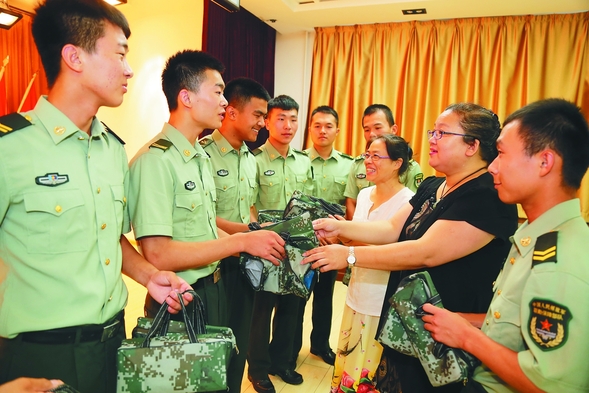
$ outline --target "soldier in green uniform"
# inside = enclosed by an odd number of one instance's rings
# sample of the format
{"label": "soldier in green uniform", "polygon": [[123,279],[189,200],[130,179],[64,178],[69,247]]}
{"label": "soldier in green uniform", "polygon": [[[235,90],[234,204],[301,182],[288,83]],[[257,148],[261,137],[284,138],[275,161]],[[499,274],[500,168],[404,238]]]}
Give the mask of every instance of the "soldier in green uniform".
{"label": "soldier in green uniform", "polygon": [[[268,104],[268,115],[265,123],[270,135],[267,142],[258,149],[254,150],[257,166],[258,194],[256,205],[257,211],[265,209],[283,210],[296,189],[308,195],[313,193],[313,180],[311,164],[306,153],[289,146],[298,128],[298,104],[289,96],[281,95],[270,100]],[[256,292],[255,297],[249,349],[248,354],[248,376],[256,391],[262,393],[274,393],[275,389],[267,374],[279,375],[286,383],[298,385],[303,382],[302,376],[294,370],[292,363],[293,342],[298,323],[302,323],[298,318],[298,310],[301,303],[296,295],[278,295],[268,292]],[[274,307],[273,336],[270,343],[270,326],[272,311]]]}
{"label": "soldier in green uniform", "polygon": [[[126,19],[120,11],[102,1],[47,0],[37,7],[32,27],[36,45],[40,52],[50,88],[48,96],[41,97],[33,110],[23,114],[10,114],[0,119],[0,384],[21,377],[56,378],[85,393],[112,393],[116,391],[116,351],[125,335],[123,312],[127,299],[127,290],[121,276],[122,271],[148,288],[150,294],[159,301],[180,308],[172,288],[184,291],[190,287],[171,272],[161,272],[140,256],[123,234],[130,230],[127,206],[128,168],[123,142],[94,116],[101,106],[116,107],[122,103],[128,80],[133,74],[126,58],[130,30]],[[27,381],[18,380],[8,386],[14,388]]]}
{"label": "soldier in green uniform", "polygon": [[[390,133],[396,135],[398,132],[398,128],[394,121],[393,114],[389,107],[383,104],[373,104],[366,108],[363,115],[362,123],[365,139],[368,145],[381,135]],[[366,181],[366,172],[364,164],[364,157],[361,155],[356,157],[349,173],[344,194],[346,198],[346,219],[351,220],[355,210],[357,195],[361,189],[374,184]],[[417,188],[423,179],[423,174],[421,168],[417,162],[412,159],[406,172],[400,179],[403,184],[410,189],[415,192]]]}
{"label": "soldier in green uniform", "polygon": [[[277,234],[265,231],[229,235],[216,227],[216,190],[210,157],[197,142],[197,138],[206,128],[211,129],[219,128],[225,115],[227,102],[223,94],[224,84],[221,73],[225,68],[217,59],[201,51],[186,50],[173,55],[167,62],[162,75],[162,85],[170,111],[169,122],[164,125],[163,130],[142,148],[130,163],[130,190],[129,207],[135,235],[146,259],[157,267],[164,267],[174,271],[192,285],[205,304],[207,320],[210,325],[226,326],[228,322],[226,294],[219,265],[219,259],[242,252],[246,252],[274,261],[282,256],[284,241]],[[145,306],[147,315],[154,316],[160,305],[148,295]]]}
{"label": "soldier in green uniform", "polygon": [[494,287],[494,296],[480,331],[458,315],[428,304],[423,307],[430,315],[423,318],[434,339],[450,346],[465,349],[483,362],[476,370],[464,392],[587,392],[589,388],[589,374],[585,371],[589,349],[589,314],[584,300],[589,296],[589,257],[586,251],[589,240],[589,228],[580,214],[580,202],[576,195],[589,164],[589,126],[576,105],[561,99],[547,99],[530,104],[518,110],[507,118],[497,143],[499,155],[489,167],[501,200],[507,203],[520,203],[528,218],[511,238],[512,248]]}
{"label": "soldier in green uniform", "polygon": [[[228,102],[222,125],[218,130],[200,140],[201,147],[209,154],[213,169],[213,177],[216,188],[217,227],[229,234],[249,231],[248,224],[256,220],[254,208],[257,187],[255,158],[244,142],[256,140],[259,130],[263,128],[270,96],[264,87],[256,81],[246,78],[238,78],[229,82],[223,92]],[[254,296],[254,290],[239,269],[239,257],[229,256],[221,261],[221,269],[227,295],[229,314],[228,326],[234,331],[239,351],[232,359],[228,372],[228,384],[229,392],[240,392],[248,348]]]}
{"label": "soldier in green uniform", "polygon": [[[314,109],[311,115],[309,130],[313,146],[305,151],[309,156],[312,165],[314,178],[314,189],[313,196],[319,197],[329,202],[345,205],[344,192],[348,175],[354,158],[332,148],[339,131],[338,125],[339,119],[337,112],[329,106],[321,106]],[[320,279],[313,288],[312,314],[312,329],[310,339],[311,347],[309,352],[322,358],[324,362],[333,365],[335,361],[335,354],[330,347],[329,340],[333,310],[333,294],[335,281],[338,273],[336,270],[320,274]],[[302,346],[302,330],[295,338],[294,358],[295,360]],[[300,319],[302,320],[305,307],[305,299],[300,309]]]}

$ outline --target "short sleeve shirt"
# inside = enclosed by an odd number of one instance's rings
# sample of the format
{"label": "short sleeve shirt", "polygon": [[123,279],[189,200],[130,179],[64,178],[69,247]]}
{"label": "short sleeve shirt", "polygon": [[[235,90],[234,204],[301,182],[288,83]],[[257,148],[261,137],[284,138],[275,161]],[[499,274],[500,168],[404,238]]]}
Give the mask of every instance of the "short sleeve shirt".
{"label": "short sleeve shirt", "polygon": [[[526,221],[511,238],[512,247],[494,287],[494,294],[482,330],[488,337],[518,353],[518,362],[523,372],[536,386],[547,392],[589,392],[589,375],[586,364],[589,351],[589,313],[586,299],[589,292],[589,255],[586,250],[589,239],[589,228],[580,215],[580,201],[575,199],[561,203],[546,212],[530,224]],[[516,392],[484,365],[476,369],[473,378],[489,391],[498,392]],[[547,233],[554,236],[554,240],[545,245],[541,245],[541,236]]]}
{"label": "short sleeve shirt", "polygon": [[323,159],[313,146],[305,151],[308,155],[312,165],[314,181],[314,196],[325,200],[332,203],[337,203],[345,206],[345,200],[344,193],[348,176],[353,162],[353,157],[347,155],[333,149],[330,155],[327,159]]}
{"label": "short sleeve shirt", "polygon": [[302,151],[289,147],[286,158],[281,155],[272,145],[268,140],[264,145],[254,151],[257,169],[258,193],[256,203],[256,207],[258,211],[267,209],[280,210],[285,208],[294,191],[298,190],[308,195],[313,195],[313,179],[311,163],[306,153]]}
{"label": "short sleeve shirt", "polygon": [[[356,199],[360,190],[373,184],[366,179],[366,169],[362,155],[355,158],[349,173],[344,196],[352,199]],[[419,165],[415,160],[411,160],[405,173],[399,178],[402,184],[403,184],[414,192],[416,192],[423,179],[423,174]]]}
{"label": "short sleeve shirt", "polygon": [[[161,133],[157,135],[138,152],[130,163],[130,183],[129,208],[136,238],[155,236],[167,236],[177,241],[190,242],[212,240],[218,238],[215,208],[216,192],[212,174],[211,162],[207,154],[197,142],[194,146],[176,129],[166,122]],[[206,266],[179,272],[177,274],[191,284],[201,278],[207,276],[214,271],[219,261],[217,261]]]}
{"label": "short sleeve shirt", "polygon": [[250,208],[254,205],[257,185],[256,178],[256,160],[244,142],[239,150],[234,149],[231,145],[219,131],[215,130],[212,134],[207,136],[199,142],[210,157],[213,170],[213,177],[216,187],[216,208],[217,216],[233,222],[250,223]]}
{"label": "short sleeve shirt", "polygon": [[4,134],[0,139],[0,336],[11,338],[22,332],[43,330],[87,324],[100,324],[111,318],[126,305],[127,291],[121,276],[122,258],[120,235],[130,230],[126,201],[128,174],[127,158],[121,141],[94,118],[91,125],[90,136],[76,127],[67,117],[42,96],[33,110],[24,114],[32,125]]}

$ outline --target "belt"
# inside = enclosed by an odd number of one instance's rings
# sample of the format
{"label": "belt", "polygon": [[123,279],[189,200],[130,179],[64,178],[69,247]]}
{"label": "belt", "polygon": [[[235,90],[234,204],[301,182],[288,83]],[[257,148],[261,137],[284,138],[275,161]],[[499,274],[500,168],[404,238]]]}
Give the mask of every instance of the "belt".
{"label": "belt", "polygon": [[117,315],[103,324],[85,325],[40,331],[20,333],[18,337],[24,342],[43,344],[69,344],[85,342],[91,342],[95,341],[104,342],[115,336],[123,324],[124,316],[124,311],[120,311]]}
{"label": "belt", "polygon": [[213,285],[217,283],[220,279],[221,277],[221,273],[220,266],[217,266],[216,270],[212,273],[207,276],[198,279],[192,286],[194,289],[199,288],[203,288],[208,285]]}

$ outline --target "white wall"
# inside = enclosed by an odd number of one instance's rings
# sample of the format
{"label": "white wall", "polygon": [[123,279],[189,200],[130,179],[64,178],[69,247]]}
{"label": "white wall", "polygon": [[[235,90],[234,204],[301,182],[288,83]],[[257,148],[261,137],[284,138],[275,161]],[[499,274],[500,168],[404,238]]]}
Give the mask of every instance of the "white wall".
{"label": "white wall", "polygon": [[138,149],[162,129],[163,124],[170,116],[161,85],[161,75],[166,59],[178,51],[185,49],[201,49],[202,38],[203,0],[176,0],[165,2],[158,0],[134,0],[118,7],[128,19],[132,32],[129,42],[128,60],[135,74],[129,81],[129,89],[121,106],[116,108],[101,108],[97,116],[126,142],[126,149],[129,160],[133,157]]}
{"label": "white wall", "polygon": [[286,35],[277,34],[276,41],[275,82],[275,96],[282,94],[288,95],[295,99],[299,105],[299,128],[291,145],[296,148],[302,148],[304,134],[307,127],[307,121],[308,103],[310,84],[312,60],[312,54],[315,32],[303,32]]}

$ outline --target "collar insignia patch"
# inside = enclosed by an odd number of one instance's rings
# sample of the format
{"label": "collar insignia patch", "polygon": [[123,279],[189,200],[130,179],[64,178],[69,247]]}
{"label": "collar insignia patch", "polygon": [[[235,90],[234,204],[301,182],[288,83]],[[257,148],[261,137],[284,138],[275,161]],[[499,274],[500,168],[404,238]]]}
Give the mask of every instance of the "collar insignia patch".
{"label": "collar insignia patch", "polygon": [[189,181],[184,184],[186,190],[191,191],[195,189],[196,187],[195,183],[193,181]]}
{"label": "collar insignia patch", "polygon": [[61,175],[57,173],[48,173],[43,176],[39,176],[35,178],[35,183],[39,185],[53,187],[69,182],[69,178],[68,175]]}
{"label": "collar insignia patch", "polygon": [[572,315],[567,307],[548,300],[540,299],[533,299],[530,303],[530,308],[529,333],[532,340],[541,350],[546,351],[552,350],[563,346],[568,337],[568,322],[572,319]]}

